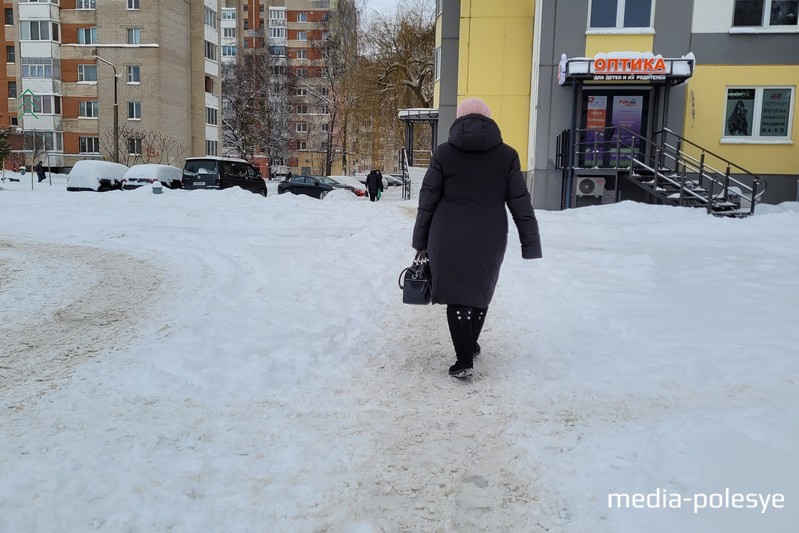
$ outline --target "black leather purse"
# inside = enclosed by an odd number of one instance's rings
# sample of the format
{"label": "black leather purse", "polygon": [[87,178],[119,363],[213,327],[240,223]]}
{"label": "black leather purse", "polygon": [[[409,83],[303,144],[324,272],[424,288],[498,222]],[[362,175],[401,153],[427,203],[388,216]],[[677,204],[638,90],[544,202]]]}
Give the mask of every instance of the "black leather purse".
{"label": "black leather purse", "polygon": [[403,303],[415,305],[426,305],[431,303],[432,297],[431,273],[428,261],[426,255],[420,260],[415,260],[411,266],[404,269],[400,274],[398,281],[398,285],[403,293]]}

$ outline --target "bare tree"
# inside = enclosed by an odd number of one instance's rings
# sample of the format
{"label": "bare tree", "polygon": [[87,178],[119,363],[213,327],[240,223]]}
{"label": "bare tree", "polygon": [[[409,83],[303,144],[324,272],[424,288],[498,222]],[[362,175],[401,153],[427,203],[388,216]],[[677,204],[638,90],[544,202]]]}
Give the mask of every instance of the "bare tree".
{"label": "bare tree", "polygon": [[236,62],[223,66],[223,109],[222,113],[223,141],[226,154],[251,159],[257,152],[265,155],[271,163],[288,158],[289,130],[289,94],[293,91],[294,81],[288,68],[285,47],[263,47],[246,50],[238,57]]}
{"label": "bare tree", "polygon": [[[369,161],[371,166],[383,166],[387,163],[395,163],[399,149],[403,144],[404,131],[397,117],[398,110],[417,107],[428,108],[432,106],[434,74],[435,32],[435,2],[431,0],[411,0],[401,3],[394,15],[375,14],[365,18],[361,30],[361,48],[357,72],[358,80],[359,105],[356,110],[358,131],[356,151],[360,153],[362,161]],[[429,142],[424,133],[416,139],[423,143]]]}
{"label": "bare tree", "polygon": [[[156,130],[144,130],[123,123],[119,128],[120,163],[130,166],[136,164],[147,163],[168,164],[172,165],[188,150],[188,145],[179,142],[172,137],[167,136]],[[102,132],[103,145],[106,149],[106,157],[111,160],[113,155],[108,147],[113,146],[113,140],[114,134],[112,129],[107,129]]]}

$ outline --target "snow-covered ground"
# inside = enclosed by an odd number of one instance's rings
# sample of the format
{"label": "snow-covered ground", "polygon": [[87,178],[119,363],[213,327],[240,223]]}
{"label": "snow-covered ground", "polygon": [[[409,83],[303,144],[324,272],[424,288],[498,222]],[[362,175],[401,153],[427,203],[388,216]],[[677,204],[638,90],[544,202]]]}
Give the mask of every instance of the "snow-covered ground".
{"label": "snow-covered ground", "polygon": [[[538,212],[545,259],[523,262],[514,227],[472,382],[456,381],[445,374],[454,359],[442,306],[402,306],[396,281],[413,254],[410,244],[416,198],[404,202],[394,187],[377,204],[336,193],[323,200],[271,193],[266,199],[245,191],[131,191],[66,193],[64,176],[32,186],[29,175],[0,184],[0,532],[168,531],[177,532],[333,531],[794,532],[799,519],[799,205],[761,206],[757,216],[741,220],[713,218],[698,210],[627,203],[559,212]],[[630,509],[609,508],[609,494],[630,494]],[[771,498],[755,508],[734,494]]]}

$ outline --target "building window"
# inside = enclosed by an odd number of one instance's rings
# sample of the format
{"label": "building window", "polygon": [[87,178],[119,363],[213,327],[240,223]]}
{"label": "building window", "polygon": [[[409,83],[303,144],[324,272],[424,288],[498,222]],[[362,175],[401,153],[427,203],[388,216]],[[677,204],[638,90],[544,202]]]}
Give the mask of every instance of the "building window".
{"label": "building window", "polygon": [[15,51],[15,46],[13,45],[6,45],[6,59],[7,63],[14,63],[16,62]]}
{"label": "building window", "polygon": [[269,11],[270,26],[272,20],[279,21],[286,21],[286,13],[285,9],[274,9],[270,8]]}
{"label": "building window", "polygon": [[128,112],[127,116],[128,120],[140,120],[142,112],[141,105],[141,101],[128,101],[127,104]]}
{"label": "building window", "polygon": [[92,10],[96,9],[96,0],[77,0],[76,8],[86,10]]}
{"label": "building window", "polygon": [[653,0],[591,0],[589,27],[593,29],[606,28],[648,28],[652,26]]}
{"label": "building window", "polygon": [[21,40],[39,41],[42,40],[50,40],[50,29],[51,21],[20,21],[20,27],[21,31],[20,36]]}
{"label": "building window", "polygon": [[9,81],[8,84],[8,98],[17,98],[17,86],[16,81]]}
{"label": "building window", "polygon": [[297,77],[302,78],[308,77],[307,76],[307,69],[302,68],[298,68],[300,69],[297,69]]}
{"label": "building window", "polygon": [[88,64],[78,64],[78,82],[97,82],[97,66]]}
{"label": "building window", "polygon": [[236,18],[236,14],[235,9],[233,9],[223,8],[222,13],[222,19],[225,20],[235,20]]}
{"label": "building window", "polygon": [[235,38],[235,28],[223,28],[223,37],[228,38]]}
{"label": "building window", "polygon": [[269,47],[270,54],[274,56],[285,57],[287,52],[287,48],[284,46],[274,46],[274,45]]}
{"label": "building window", "polygon": [[297,32],[297,40],[300,41],[307,41],[307,32],[302,31],[298,31],[300,32]]}
{"label": "building window", "polygon": [[218,125],[218,110],[213,108],[205,107],[206,116],[205,123],[209,125]]}
{"label": "building window", "polygon": [[127,138],[128,155],[141,155],[142,151],[142,138]]}
{"label": "building window", "polygon": [[727,89],[724,126],[723,136],[728,139],[767,140],[790,140],[792,124],[792,111],[794,104],[794,87],[735,87]]}
{"label": "building window", "polygon": [[35,105],[32,105],[33,109],[38,109],[37,113],[46,114],[61,114],[61,97],[54,95],[36,95],[31,99]]}
{"label": "building window", "polygon": [[218,61],[218,45],[208,41],[205,41],[205,58],[214,61]]}
{"label": "building window", "polygon": [[204,21],[205,25],[215,29],[217,28],[217,12],[205,5],[204,10]]}
{"label": "building window", "polygon": [[222,56],[225,57],[232,57],[236,56],[236,46],[229,45],[226,45],[222,46]]}
{"label": "building window", "polygon": [[141,28],[127,28],[127,44],[141,44]]}
{"label": "building window", "polygon": [[323,104],[321,107],[321,113],[326,115],[330,113],[329,108],[330,107],[326,104]]}
{"label": "building window", "polygon": [[297,123],[296,126],[296,132],[300,133],[307,132],[307,123]]}
{"label": "building window", "polygon": [[285,39],[286,37],[286,27],[269,27],[269,34],[270,38],[274,38]]}
{"label": "building window", "polygon": [[139,10],[140,8],[140,0],[127,0],[127,9],[130,10]]}
{"label": "building window", "polygon": [[216,141],[210,140],[206,140],[205,143],[206,151],[206,155],[209,155],[214,156],[218,155],[218,142]]}
{"label": "building window", "polygon": [[303,96],[301,97],[307,96],[308,93],[306,88],[297,88],[296,91],[296,96]]}
{"label": "building window", "polygon": [[128,84],[133,84],[140,83],[141,80],[140,75],[140,65],[126,65],[127,81]]}
{"label": "building window", "polygon": [[306,23],[307,21],[307,13],[305,12],[298,12],[297,15],[297,20],[295,20],[299,23]]}
{"label": "building window", "polygon": [[77,32],[78,42],[80,44],[95,44],[97,41],[97,27],[91,28],[78,28]]}
{"label": "building window", "polygon": [[307,148],[307,142],[305,141],[297,141],[297,150],[306,150]]}
{"label": "building window", "polygon": [[329,131],[329,124],[327,123],[322,123],[320,126],[321,131],[325,133],[328,133]]}
{"label": "building window", "polygon": [[301,104],[296,106],[296,113],[299,114],[306,114],[308,113],[308,109],[307,105],[303,104]]}
{"label": "building window", "polygon": [[326,87],[322,87],[321,86],[320,91],[321,96],[326,97],[328,96],[329,92],[328,88]]}
{"label": "building window", "polygon": [[99,137],[88,137],[81,136],[79,139],[79,153],[99,153]]}
{"label": "building window", "polygon": [[13,8],[5,8],[5,25],[12,25],[14,24],[13,17]]}
{"label": "building window", "polygon": [[21,63],[21,78],[27,78],[60,79],[60,62],[50,57],[22,57],[20,61]]}
{"label": "building window", "polygon": [[93,101],[81,101],[79,104],[79,117],[84,118],[97,118],[99,111],[99,104],[97,100]]}
{"label": "building window", "polygon": [[307,53],[307,49],[300,49],[298,50],[297,51],[297,59],[306,59],[308,58]]}
{"label": "building window", "polygon": [[799,0],[735,0],[733,27],[748,27],[797,26],[797,15],[799,11]]}
{"label": "building window", "polygon": [[323,31],[321,36],[323,41],[327,41],[329,38],[329,32],[327,31]]}

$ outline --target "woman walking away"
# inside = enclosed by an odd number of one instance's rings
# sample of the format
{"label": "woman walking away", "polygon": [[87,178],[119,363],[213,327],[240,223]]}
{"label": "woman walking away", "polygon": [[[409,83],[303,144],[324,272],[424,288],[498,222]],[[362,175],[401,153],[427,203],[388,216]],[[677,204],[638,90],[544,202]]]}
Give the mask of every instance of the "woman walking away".
{"label": "woman walking away", "polygon": [[542,258],[538,225],[522,173],[517,151],[503,142],[499,127],[490,117],[490,111],[486,103],[476,98],[468,98],[458,106],[456,119],[450,128],[448,141],[436,147],[422,185],[412,243],[417,252],[417,259],[428,256],[432,277],[432,302],[447,305],[447,319],[457,361],[449,370],[451,377],[466,378],[473,376],[473,357],[481,352],[478,340],[496,285],[507,244],[508,222],[505,209],[507,205],[518,229],[523,259]]}

